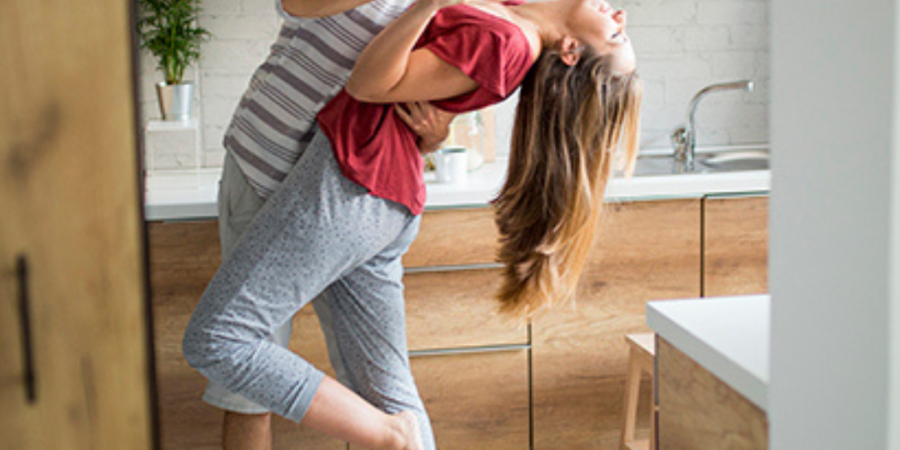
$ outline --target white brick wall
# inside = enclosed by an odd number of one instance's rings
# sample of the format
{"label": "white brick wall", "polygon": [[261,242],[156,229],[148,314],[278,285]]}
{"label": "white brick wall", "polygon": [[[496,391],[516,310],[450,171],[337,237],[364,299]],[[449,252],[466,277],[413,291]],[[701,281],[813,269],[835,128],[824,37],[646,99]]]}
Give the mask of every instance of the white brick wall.
{"label": "white brick wall", "polygon": [[703,100],[697,111],[698,144],[702,146],[768,142],[769,52],[768,0],[621,0],[616,6],[626,9],[629,14],[629,28],[638,56],[639,72],[645,82],[642,147],[668,147],[671,130],[684,123],[688,102],[698,90],[711,83],[750,79],[756,83],[753,93],[731,92],[713,94]]}
{"label": "white brick wall", "polygon": [[[719,93],[704,99],[696,114],[700,146],[768,142],[769,50],[768,0],[613,0],[614,6],[626,9],[629,14],[629,32],[638,52],[639,70],[645,84],[642,147],[669,147],[669,133],[683,123],[688,102],[696,92],[707,84],[742,79],[753,79],[757,89],[751,93]],[[200,23],[213,33],[213,39],[202,47],[203,58],[185,77],[196,81],[195,115],[201,118],[204,166],[221,166],[223,154],[222,137],[238,99],[246,87],[253,70],[263,61],[277,33],[280,22],[271,0],[204,0]],[[141,57],[141,103],[144,122],[160,118],[153,84],[162,78],[155,70],[155,61],[146,54]],[[508,139],[513,105],[509,102],[498,108],[498,139]]]}

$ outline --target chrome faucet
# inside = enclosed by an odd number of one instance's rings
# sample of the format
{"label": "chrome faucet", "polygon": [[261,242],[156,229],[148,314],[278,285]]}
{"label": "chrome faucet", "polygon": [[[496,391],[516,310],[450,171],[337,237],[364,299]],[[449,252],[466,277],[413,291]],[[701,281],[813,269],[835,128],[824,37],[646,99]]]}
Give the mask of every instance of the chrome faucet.
{"label": "chrome faucet", "polygon": [[733,82],[709,85],[700,90],[692,99],[689,106],[687,116],[687,126],[676,129],[671,136],[671,140],[675,149],[674,158],[681,170],[679,171],[693,171],[696,144],[695,113],[700,100],[712,92],[728,90],[744,90],[749,92],[753,90],[753,82],[749,80],[742,80]]}

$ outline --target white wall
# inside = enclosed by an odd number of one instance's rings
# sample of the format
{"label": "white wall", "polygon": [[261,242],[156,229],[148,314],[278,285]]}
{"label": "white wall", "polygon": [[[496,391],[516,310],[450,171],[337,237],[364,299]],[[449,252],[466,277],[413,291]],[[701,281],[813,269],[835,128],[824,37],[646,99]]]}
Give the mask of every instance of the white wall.
{"label": "white wall", "polygon": [[[705,100],[698,112],[699,145],[768,142],[768,8],[769,0],[613,0],[614,6],[624,8],[629,12],[629,31],[637,49],[641,73],[646,85],[643,130],[643,147],[668,147],[670,132],[684,121],[686,107],[693,94],[707,84],[745,78],[755,79],[757,92],[718,94]],[[214,34],[213,40],[203,47],[203,59],[187,76],[198,84],[198,101],[194,103],[202,119],[204,166],[219,166],[222,160],[221,140],[232,112],[254,69],[262,62],[278,30],[279,20],[273,9],[273,0],[204,0],[200,23]],[[144,53],[141,63],[141,109],[144,122],[159,117],[153,84],[159,80],[153,59]],[[498,124],[499,148],[507,146],[513,105],[509,103],[500,109],[507,119]],[[167,156],[154,167],[177,167],[178,158]],[[181,161],[192,161],[189,153]]]}
{"label": "white wall", "polygon": [[900,78],[898,74],[896,2],[885,0],[821,0],[816,3],[774,0],[772,7],[772,113],[773,172],[770,211],[770,289],[772,296],[772,351],[769,408],[771,450],[833,450],[899,448],[895,429],[900,422],[897,415],[898,353],[900,254],[898,243],[900,220],[898,149]]}
{"label": "white wall", "polygon": [[[887,423],[889,428],[888,435],[888,449],[900,450],[900,262],[900,213],[900,90],[896,85],[893,100],[893,148],[891,161],[890,212],[890,259],[892,263],[892,269],[889,274],[890,278],[890,303],[888,352],[890,361],[888,376],[888,406]],[[900,84],[900,25],[900,11],[895,2],[893,15],[894,35],[893,43],[894,83]]]}

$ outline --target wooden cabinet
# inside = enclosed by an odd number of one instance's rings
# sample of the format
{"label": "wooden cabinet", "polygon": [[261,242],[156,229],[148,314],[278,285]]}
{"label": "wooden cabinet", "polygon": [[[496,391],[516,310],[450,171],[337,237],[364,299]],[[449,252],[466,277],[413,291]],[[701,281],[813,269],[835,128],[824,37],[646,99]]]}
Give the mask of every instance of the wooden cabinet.
{"label": "wooden cabinet", "polygon": [[716,448],[726,448],[734,450],[766,450],[768,446],[768,425],[766,413],[750,401],[664,339],[658,339],[657,352],[657,366],[659,409],[659,421],[658,430],[659,448],[667,450],[702,450]]}
{"label": "wooden cabinet", "polygon": [[768,292],[767,274],[768,240],[768,196],[709,196],[704,199],[704,252],[703,297],[765,293]]}
{"label": "wooden cabinet", "polygon": [[[760,292],[765,291],[766,197],[712,198],[613,203],[607,204],[574,304],[564,305],[524,326],[499,315],[494,297],[500,281],[500,269],[494,262],[498,237],[491,208],[434,210],[425,212],[417,239],[404,259],[407,326],[414,374],[434,424],[439,449],[471,448],[528,449],[533,439],[534,450],[567,448],[616,450],[620,431],[627,361],[625,334],[650,331],[645,324],[645,303],[651,300]],[[220,262],[216,221],[150,224],[151,264],[164,448],[217,448],[222,413],[199,400],[206,381],[183,361],[179,342],[194,306]],[[312,307],[306,307],[295,318],[291,349],[330,372],[324,340]],[[345,444],[276,418],[276,448],[290,448],[289,443],[304,442],[305,448],[337,450]],[[639,410],[642,421],[649,415]],[[641,421],[640,432],[649,426]]]}
{"label": "wooden cabinet", "polygon": [[[696,297],[700,296],[700,199],[608,204],[583,277],[575,304],[560,307],[533,322],[533,386],[534,450],[577,449],[617,449],[622,418],[622,404],[627,366],[626,334],[650,331],[645,324],[645,305],[647,301],[670,298]],[[640,417],[650,417],[642,411]],[[638,423],[643,429],[648,424]]]}

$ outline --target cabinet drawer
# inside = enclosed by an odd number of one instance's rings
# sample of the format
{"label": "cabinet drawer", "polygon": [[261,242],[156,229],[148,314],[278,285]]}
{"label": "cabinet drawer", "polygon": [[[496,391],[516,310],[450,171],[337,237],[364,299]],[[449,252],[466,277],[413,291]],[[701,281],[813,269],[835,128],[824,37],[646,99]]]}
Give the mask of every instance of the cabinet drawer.
{"label": "cabinet drawer", "polygon": [[414,357],[411,362],[415,378],[433,425],[438,449],[449,450],[487,449],[496,450],[529,450],[529,387],[527,350],[446,356]]}
{"label": "cabinet drawer", "polygon": [[[515,351],[415,357],[411,358],[411,365],[418,389],[429,414],[436,440],[436,448],[443,450],[464,450],[479,449],[502,450],[529,450],[529,414],[528,359],[526,350]],[[359,447],[350,445],[350,450],[363,450]]]}
{"label": "cabinet drawer", "polygon": [[423,214],[418,236],[403,259],[405,267],[443,266],[483,264],[495,262],[498,245],[498,235],[494,221],[493,208],[486,208],[438,210],[427,211]]}
{"label": "cabinet drawer", "polygon": [[528,340],[526,327],[509,320],[498,312],[499,303],[494,297],[500,282],[500,269],[412,273],[404,276],[408,337],[410,350],[419,350],[514,344],[526,344]]}

